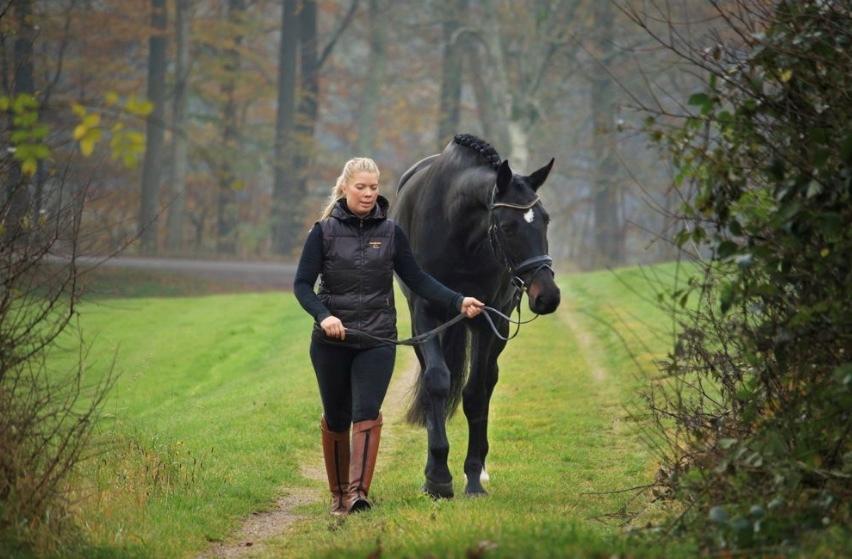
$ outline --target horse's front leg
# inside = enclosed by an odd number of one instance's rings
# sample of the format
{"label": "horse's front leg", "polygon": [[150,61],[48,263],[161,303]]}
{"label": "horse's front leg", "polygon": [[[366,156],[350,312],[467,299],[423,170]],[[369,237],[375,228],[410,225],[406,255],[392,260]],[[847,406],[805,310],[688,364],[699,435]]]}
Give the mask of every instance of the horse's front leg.
{"label": "horse's front leg", "polygon": [[[497,358],[507,343],[496,337],[482,316],[474,321],[472,329],[472,343],[470,376],[463,392],[463,409],[468,422],[469,431],[467,455],[463,466],[467,479],[465,493],[469,495],[482,495],[487,493],[481,483],[481,476],[489,448],[487,431],[490,399],[498,379],[498,369]],[[502,320],[498,329],[505,338],[508,333],[508,325]]]}
{"label": "horse's front leg", "polygon": [[[445,362],[438,337],[434,337],[419,346],[418,353],[423,371],[423,390],[421,404],[424,408],[428,441],[428,451],[423,490],[435,498],[450,498],[454,495],[451,475],[447,464],[449,445],[446,430],[447,403],[451,385],[450,372]],[[418,298],[414,305],[413,321],[416,332],[425,332],[438,326],[440,321],[427,311],[428,306],[423,300]]]}

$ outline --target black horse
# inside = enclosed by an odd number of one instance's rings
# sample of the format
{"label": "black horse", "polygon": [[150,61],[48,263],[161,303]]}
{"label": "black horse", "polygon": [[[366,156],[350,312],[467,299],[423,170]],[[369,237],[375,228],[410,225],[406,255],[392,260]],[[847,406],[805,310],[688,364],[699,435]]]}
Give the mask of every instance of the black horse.
{"label": "black horse", "polygon": [[[502,161],[493,147],[472,135],[457,135],[441,153],[422,159],[401,177],[393,217],[408,236],[418,262],[427,272],[448,286],[468,296],[473,296],[508,315],[526,289],[530,309],[537,314],[554,313],[561,299],[547,252],[546,230],[549,217],[535,193],[550,173],[554,160],[528,176],[512,174],[508,161]],[[453,497],[452,477],[447,464],[449,449],[445,421],[463,399],[463,409],[469,424],[468,450],[464,466],[467,494],[485,494],[480,478],[488,451],[487,428],[489,402],[498,377],[497,358],[506,345],[489,327],[484,315],[458,323],[415,349],[421,369],[408,415],[409,422],[427,426],[428,452],[423,490],[435,497]],[[426,332],[450,318],[446,310],[433,305],[403,287],[410,307],[413,333]],[[504,319],[494,318],[502,337],[507,337],[510,325]]]}

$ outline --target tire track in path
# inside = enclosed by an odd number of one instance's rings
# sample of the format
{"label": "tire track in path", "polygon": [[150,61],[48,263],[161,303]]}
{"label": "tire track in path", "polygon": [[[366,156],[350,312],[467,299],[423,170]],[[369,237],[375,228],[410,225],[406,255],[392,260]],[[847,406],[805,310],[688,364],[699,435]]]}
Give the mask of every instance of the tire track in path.
{"label": "tire track in path", "polygon": [[608,373],[600,358],[600,348],[597,339],[583,324],[576,310],[572,308],[570,302],[566,302],[558,309],[557,314],[562,322],[570,329],[589,368],[589,371],[593,379],[597,382],[605,382],[608,378]]}
{"label": "tire track in path", "polygon": [[[318,448],[316,455],[300,464],[300,472],[304,478],[323,484],[320,489],[306,486],[288,487],[281,490],[281,495],[270,510],[255,512],[243,521],[242,526],[231,536],[224,541],[213,543],[203,554],[197,555],[198,559],[232,559],[259,554],[263,549],[265,542],[285,533],[288,528],[305,516],[295,511],[306,505],[326,500],[327,493],[325,472],[321,453]],[[390,455],[399,441],[393,432],[387,430],[387,426],[398,423],[404,413],[407,396],[416,378],[418,363],[412,350],[403,353],[406,363],[393,378],[384,401],[385,405],[382,411],[385,427],[382,433],[382,448],[380,454]],[[379,460],[376,467],[379,474],[383,469],[383,461]]]}

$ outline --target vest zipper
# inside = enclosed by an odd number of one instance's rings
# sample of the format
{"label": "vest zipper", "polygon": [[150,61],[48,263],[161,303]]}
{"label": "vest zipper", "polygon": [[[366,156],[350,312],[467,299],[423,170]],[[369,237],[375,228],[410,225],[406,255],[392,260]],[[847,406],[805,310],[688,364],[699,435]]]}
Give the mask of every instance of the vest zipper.
{"label": "vest zipper", "polygon": [[363,236],[363,219],[359,219],[359,246],[361,254],[360,255],[361,261],[359,279],[359,302],[358,306],[359,312],[359,328],[364,329],[363,316],[363,292],[364,276],[366,264],[366,255]]}

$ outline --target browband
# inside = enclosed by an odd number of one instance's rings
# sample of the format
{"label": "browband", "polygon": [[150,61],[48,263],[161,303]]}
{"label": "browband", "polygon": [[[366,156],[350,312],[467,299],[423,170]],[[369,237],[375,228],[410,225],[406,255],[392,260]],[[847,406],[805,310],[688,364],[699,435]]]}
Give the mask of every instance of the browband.
{"label": "browband", "polygon": [[491,205],[492,208],[497,207],[506,207],[514,209],[522,210],[526,210],[531,208],[538,203],[539,203],[540,199],[537,195],[532,201],[525,205],[508,203],[504,202],[493,202]]}

